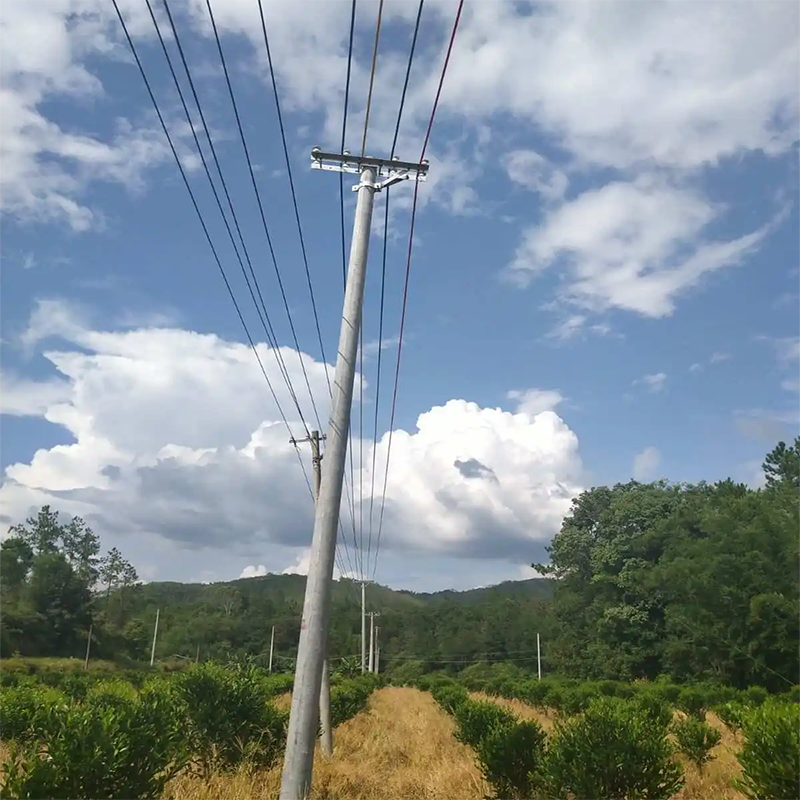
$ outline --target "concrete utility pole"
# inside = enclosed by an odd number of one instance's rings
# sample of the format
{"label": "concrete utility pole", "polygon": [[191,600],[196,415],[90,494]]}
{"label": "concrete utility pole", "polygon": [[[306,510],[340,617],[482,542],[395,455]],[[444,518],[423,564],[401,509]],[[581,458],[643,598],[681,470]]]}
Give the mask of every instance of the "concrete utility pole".
{"label": "concrete utility pole", "polygon": [[156,619],[155,621],[153,639],[151,653],[150,664],[151,668],[154,664],[156,645],[158,629],[160,613],[160,609],[157,609]]}
{"label": "concrete utility pole", "polygon": [[268,670],[270,674],[272,673],[273,663],[274,644],[275,632],[275,626],[273,625],[271,629],[270,647],[269,654],[269,661]]}
{"label": "concrete utility pole", "polygon": [[362,581],[361,584],[361,671],[363,675],[367,670],[367,650],[366,627],[366,585],[367,581]]}
{"label": "concrete utility pole", "polygon": [[537,632],[537,660],[538,680],[541,680],[542,675],[541,664],[540,634]]}
{"label": "concrete utility pole", "polygon": [[380,616],[380,612],[369,612],[370,622],[370,634],[369,657],[369,667],[368,671],[371,673],[375,673],[374,665],[376,628],[375,627],[375,618]]}
{"label": "concrete utility pole", "polygon": [[[331,756],[333,752],[332,727],[330,700],[330,685],[329,664],[326,657],[323,661],[319,701],[319,711],[320,741],[323,752],[326,756]],[[312,430],[308,436],[300,442],[310,442],[312,451],[313,492],[315,508],[319,497],[321,482],[321,469],[322,455],[320,449],[320,441],[326,439],[318,431]],[[324,653],[327,653],[327,629],[325,635]],[[290,443],[295,445],[299,443],[296,439],[291,439]]]}
{"label": "concrete utility pole", "polygon": [[87,640],[87,645],[84,664],[84,671],[88,670],[89,659],[93,628],[93,624],[90,624]]}
{"label": "concrete utility pole", "polygon": [[325,153],[315,147],[312,151],[312,168],[358,174],[361,180],[354,189],[358,194],[333,387],[326,453],[328,465],[317,503],[311,556],[306,587],[280,795],[280,800],[305,800],[311,787],[318,700],[321,686],[330,603],[330,598],[356,362],[361,325],[364,290],[374,196],[381,189],[407,179],[425,180],[428,170],[428,162],[414,163],[345,154]]}
{"label": "concrete utility pole", "polygon": [[379,634],[380,628],[376,626],[375,631],[375,666],[374,673],[379,675],[380,648],[379,639]]}

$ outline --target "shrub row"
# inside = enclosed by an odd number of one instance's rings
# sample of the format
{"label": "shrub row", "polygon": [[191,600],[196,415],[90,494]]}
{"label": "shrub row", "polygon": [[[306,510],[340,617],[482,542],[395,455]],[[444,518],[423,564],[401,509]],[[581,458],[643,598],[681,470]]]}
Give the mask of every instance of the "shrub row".
{"label": "shrub row", "polygon": [[[279,759],[285,744],[288,713],[275,707],[272,697],[291,688],[292,677],[270,676],[252,665],[222,666],[206,662],[171,676],[153,675],[139,688],[117,677],[89,685],[79,699],[51,687],[24,685],[0,690],[0,715],[3,740],[11,743],[11,756],[3,767],[5,774],[4,796],[20,798],[153,798],[161,795],[168,780],[186,767],[203,775],[242,767],[267,767]],[[376,681],[365,679],[342,681],[331,692],[333,725],[340,724],[365,706]]]}
{"label": "shrub row", "polygon": [[457,685],[438,684],[433,686],[432,693],[437,702],[455,718],[457,739],[473,747],[482,772],[497,797],[508,798],[638,798],[667,799],[683,785],[682,771],[672,758],[673,748],[667,737],[668,725],[662,716],[651,714],[645,707],[612,697],[596,697],[579,716],[560,718],[550,738],[536,721],[519,721],[515,715],[493,703],[471,700],[465,688]]}
{"label": "shrub row", "polygon": [[[595,694],[581,711],[571,717],[561,713],[549,738],[536,722],[520,721],[511,712],[492,703],[471,700],[466,687],[451,680],[427,676],[419,687],[430,690],[438,704],[455,719],[457,739],[473,747],[482,771],[498,798],[542,797],[553,798],[667,798],[679,790],[684,780],[669,736],[673,734],[678,749],[699,769],[704,769],[721,734],[692,712],[672,722],[672,710],[664,698],[653,692],[642,692],[628,699]],[[800,796],[800,708],[780,698],[770,698],[758,705],[730,704],[722,707],[721,717],[735,720],[745,739],[738,756],[743,776],[733,784],[751,800],[777,800]]]}

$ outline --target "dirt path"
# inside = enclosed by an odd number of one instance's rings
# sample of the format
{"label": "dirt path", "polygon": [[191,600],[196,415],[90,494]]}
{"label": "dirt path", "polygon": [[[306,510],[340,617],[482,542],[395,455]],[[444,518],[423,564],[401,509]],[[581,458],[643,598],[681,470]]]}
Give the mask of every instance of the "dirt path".
{"label": "dirt path", "polygon": [[[334,756],[327,762],[318,751],[316,755],[311,800],[479,800],[486,796],[490,790],[482,779],[470,749],[456,742],[453,736],[453,722],[436,705],[430,695],[411,688],[388,687],[373,693],[368,709],[336,729],[334,736]],[[273,800],[279,792],[280,769],[280,765],[270,770],[251,775],[243,774],[215,777],[206,783],[193,778],[180,777],[167,788],[174,800],[216,800],[221,797],[231,800]]]}

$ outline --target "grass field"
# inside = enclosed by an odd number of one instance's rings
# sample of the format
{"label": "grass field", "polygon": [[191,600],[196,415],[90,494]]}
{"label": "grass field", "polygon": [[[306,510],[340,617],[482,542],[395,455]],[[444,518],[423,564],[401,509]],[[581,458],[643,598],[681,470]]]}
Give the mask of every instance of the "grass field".
{"label": "grass field", "polygon": [[[453,736],[453,722],[436,704],[430,695],[414,688],[390,688],[379,689],[372,695],[368,709],[335,730],[335,755],[328,761],[317,751],[311,797],[315,800],[481,800],[491,792],[475,763],[471,749],[458,743]],[[739,772],[735,751],[741,743],[714,714],[708,714],[708,721],[722,732],[722,740],[714,750],[715,759],[700,773],[693,765],[685,765],[686,784],[675,800],[743,800],[744,796],[731,787],[731,781]],[[269,770],[250,774],[243,772],[206,781],[188,776],[178,777],[168,788],[174,800],[210,800],[221,797],[237,800],[271,800],[277,796],[280,782],[280,764]],[[490,700],[508,708],[520,717],[539,721],[546,730],[552,729],[556,715],[539,711],[519,701],[496,698],[476,693],[474,699]],[[287,705],[290,697],[284,694],[280,701]]]}

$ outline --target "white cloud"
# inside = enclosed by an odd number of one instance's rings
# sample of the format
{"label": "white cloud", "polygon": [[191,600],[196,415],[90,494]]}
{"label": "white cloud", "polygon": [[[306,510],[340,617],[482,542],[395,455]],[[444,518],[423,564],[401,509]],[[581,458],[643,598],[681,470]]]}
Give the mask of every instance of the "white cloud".
{"label": "white cloud", "polygon": [[565,173],[555,167],[538,153],[532,150],[517,150],[509,153],[504,157],[504,164],[510,179],[514,182],[540,194],[543,199],[550,201],[562,199],[570,182]]}
{"label": "white cloud", "polygon": [[796,137],[798,113],[798,9],[793,3],[723,2],[677,3],[556,2],[539,6],[531,13],[517,14],[515,3],[483,3],[470,6],[459,35],[444,98],[447,107],[477,118],[504,111],[558,136],[563,146],[584,161],[624,169],[647,161],[682,169],[708,164],[743,151],[785,152]]}
{"label": "white cloud", "polygon": [[[249,348],[241,344],[174,328],[99,331],[76,322],[68,309],[51,307],[63,325],[47,331],[62,338],[61,347],[44,351],[70,391],[50,394],[49,384],[17,381],[13,397],[37,396],[33,409],[24,409],[69,430],[75,443],[39,450],[30,461],[8,466],[0,497],[9,518],[23,519],[33,506],[48,502],[67,513],[78,513],[125,550],[141,540],[162,542],[172,556],[164,556],[162,578],[182,554],[199,551],[245,557],[255,571],[278,558],[272,550],[309,546],[313,508],[297,457]],[[559,392],[532,390],[513,394],[519,406],[515,413],[454,399],[420,415],[415,430],[394,432],[382,549],[398,553],[426,553],[527,562],[532,548],[539,547],[556,532],[580,484],[581,470],[577,437],[552,410],[562,400]],[[321,413],[325,416],[327,391],[322,364],[303,356]],[[384,433],[376,448],[376,492],[380,495],[389,437]],[[356,481],[363,480],[365,503],[369,500],[371,456],[367,442],[363,470],[356,469]],[[296,354],[283,353],[295,386],[303,386]],[[278,381],[278,369],[270,350],[258,345],[269,375]],[[16,400],[3,412],[20,414],[21,401]],[[303,553],[289,570],[306,570]],[[291,411],[286,389],[279,396]]]}
{"label": "white cloud", "polygon": [[655,472],[661,461],[661,455],[658,449],[652,446],[649,446],[635,456],[633,463],[632,472],[634,480],[643,482],[650,480],[655,476]]}
{"label": "white cloud", "polygon": [[730,359],[730,354],[718,352],[714,352],[710,358],[710,364],[719,363]]}
{"label": "white cloud", "polygon": [[563,301],[597,313],[616,308],[655,318],[671,315],[679,296],[709,273],[738,264],[756,247],[770,229],[770,224],[732,241],[715,241],[702,238],[703,231],[720,213],[695,191],[670,185],[659,178],[643,176],[631,183],[617,182],[586,192],[548,212],[542,225],[527,230],[509,269],[510,279],[526,284],[538,274],[552,267],[559,267],[569,277],[559,294]]}
{"label": "white cloud", "polygon": [[553,411],[565,398],[556,390],[542,390],[533,388],[526,390],[510,390],[507,395],[508,399],[517,401],[517,412],[534,416],[544,411]]}
{"label": "white cloud", "polygon": [[654,393],[662,391],[665,386],[667,375],[663,372],[647,374],[633,381],[631,385],[643,385],[650,391]]}
{"label": "white cloud", "polygon": [[[67,98],[77,109],[103,98],[105,92],[99,79],[87,69],[86,62],[93,57],[113,55],[113,42],[109,35],[113,9],[98,0],[55,0],[45,3],[6,3],[0,28],[4,48],[0,71],[0,156],[4,164],[0,181],[3,210],[25,221],[65,222],[78,232],[104,223],[102,212],[84,203],[82,198],[89,184],[99,180],[119,183],[133,190],[141,187],[144,170],[168,157],[167,147],[154,119],[137,126],[125,117],[112,121],[113,134],[104,138],[59,123],[41,109],[50,99]],[[139,29],[142,10],[132,3],[124,2],[123,7],[131,6],[133,30]]]}
{"label": "white cloud", "polygon": [[267,575],[268,571],[265,565],[261,564],[257,565],[248,565],[240,572],[239,578],[242,579],[257,577],[262,577]]}
{"label": "white cloud", "polygon": [[691,364],[689,368],[689,371],[693,373],[697,373],[703,371],[703,367],[702,364],[696,362],[692,364]]}

